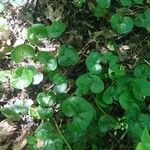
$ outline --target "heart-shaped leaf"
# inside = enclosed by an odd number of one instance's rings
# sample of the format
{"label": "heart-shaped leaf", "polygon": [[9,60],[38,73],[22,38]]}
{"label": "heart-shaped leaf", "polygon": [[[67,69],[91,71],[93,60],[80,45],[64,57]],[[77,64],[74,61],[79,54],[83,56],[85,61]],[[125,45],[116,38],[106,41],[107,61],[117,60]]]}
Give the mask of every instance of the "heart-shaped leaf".
{"label": "heart-shaped leaf", "polygon": [[72,46],[68,46],[62,45],[59,50],[59,54],[58,61],[59,65],[64,66],[68,66],[73,65],[77,63],[79,59],[79,56],[76,50],[76,48],[75,50]]}
{"label": "heart-shaped leaf", "polygon": [[94,74],[100,74],[102,71],[102,67],[100,63],[103,59],[103,57],[101,53],[97,52],[94,52],[90,53],[91,54],[87,57],[86,61],[86,65],[89,71]]}
{"label": "heart-shaped leaf", "polygon": [[46,107],[51,106],[53,105],[55,100],[55,96],[54,93],[50,92],[46,93],[39,93],[37,96],[37,100],[38,104],[42,107]]}
{"label": "heart-shaped leaf", "polygon": [[62,105],[62,110],[65,115],[69,117],[72,117],[73,119],[72,123],[70,123],[68,124],[68,128],[70,131],[77,132],[81,132],[85,130],[86,130],[90,123],[93,117],[94,110],[92,109],[94,109],[92,105],[84,99],[80,97],[70,97],[64,101]]}
{"label": "heart-shaped leaf", "polygon": [[63,22],[59,20],[60,21],[54,21],[51,26],[47,26],[46,29],[48,33],[48,37],[51,38],[57,38],[58,37],[64,32],[66,27],[64,23]]}
{"label": "heart-shaped leaf", "polygon": [[92,92],[93,93],[97,94],[100,93],[102,90],[103,92],[104,86],[104,85],[102,81],[98,76],[90,74],[91,73],[87,73],[82,75],[77,79],[76,83],[77,87],[78,87],[76,93],[78,95],[85,95],[89,93],[91,90]]}
{"label": "heart-shaped leaf", "polygon": [[33,76],[33,75],[30,69],[24,67],[21,67],[17,68],[14,72],[13,70],[12,76],[10,82],[11,80],[11,85],[15,88],[19,89],[23,89],[27,87],[31,84]]}
{"label": "heart-shaped leaf", "polygon": [[31,44],[37,44],[38,43],[38,39],[40,38],[44,38],[48,36],[48,34],[46,28],[44,24],[34,24],[32,27],[28,28],[27,35],[27,37]]}
{"label": "heart-shaped leaf", "polygon": [[111,18],[111,24],[112,28],[118,32],[119,34],[123,34],[131,32],[132,29],[134,25],[134,23],[132,19],[132,18],[125,16],[123,16],[119,14],[114,14]]}
{"label": "heart-shaped leaf", "polygon": [[12,60],[16,62],[16,63],[20,63],[21,62],[25,59],[27,58],[31,58],[34,57],[34,51],[33,47],[29,46],[31,45],[22,44],[17,46],[16,46],[12,52],[11,55]]}

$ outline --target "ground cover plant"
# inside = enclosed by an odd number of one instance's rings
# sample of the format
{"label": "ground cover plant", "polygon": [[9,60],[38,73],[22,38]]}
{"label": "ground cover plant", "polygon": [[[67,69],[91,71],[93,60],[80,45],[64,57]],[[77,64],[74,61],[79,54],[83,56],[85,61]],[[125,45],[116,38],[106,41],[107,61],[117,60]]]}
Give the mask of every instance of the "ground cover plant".
{"label": "ground cover plant", "polygon": [[0,93],[0,110],[1,114],[0,121],[0,149],[5,150],[9,149],[18,150],[24,149],[31,150],[150,150],[150,144],[150,73],[150,2],[142,0],[77,0],[71,1],[61,0],[56,2],[49,0],[45,1],[9,0],[4,0],[0,2],[1,21],[0,24],[0,44],[1,42],[0,57],[1,67],[0,74],[0,82],[1,86]]}

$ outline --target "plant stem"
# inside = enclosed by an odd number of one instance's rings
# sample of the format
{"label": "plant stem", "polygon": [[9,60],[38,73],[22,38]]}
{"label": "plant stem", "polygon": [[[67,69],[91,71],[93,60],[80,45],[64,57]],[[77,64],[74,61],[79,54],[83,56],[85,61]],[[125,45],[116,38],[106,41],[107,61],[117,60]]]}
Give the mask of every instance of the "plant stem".
{"label": "plant stem", "polygon": [[96,104],[100,110],[105,116],[111,120],[117,125],[118,125],[120,124],[116,121],[103,110],[99,105],[99,104],[96,103]]}
{"label": "plant stem", "polygon": [[70,145],[65,138],[62,133],[55,119],[53,118],[54,123],[61,137],[64,141],[69,150],[73,150],[72,149]]}

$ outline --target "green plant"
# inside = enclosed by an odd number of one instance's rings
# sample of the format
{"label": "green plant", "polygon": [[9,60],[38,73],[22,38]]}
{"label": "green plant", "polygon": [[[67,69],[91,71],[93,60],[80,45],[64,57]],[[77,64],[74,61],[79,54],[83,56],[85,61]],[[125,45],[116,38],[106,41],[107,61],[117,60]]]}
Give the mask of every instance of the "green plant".
{"label": "green plant", "polygon": [[[37,122],[38,126],[34,126],[33,131],[27,138],[27,149],[32,150],[40,150],[83,149],[104,149],[103,142],[106,136],[111,135],[110,142],[112,136],[119,143],[125,137],[132,139],[134,146],[138,143],[136,150],[149,149],[149,143],[150,117],[149,113],[150,107],[148,99],[150,96],[150,64],[145,60],[141,63],[132,66],[133,70],[127,68],[123,63],[123,58],[119,55],[119,49],[113,41],[124,37],[133,30],[134,24],[138,27],[142,27],[149,28],[149,9],[146,9],[143,14],[136,13],[135,16],[131,14],[124,14],[124,11],[114,11],[110,13],[109,9],[113,6],[113,2],[109,0],[97,0],[93,3],[89,3],[84,0],[74,0],[74,3],[80,12],[84,9],[83,5],[92,7],[90,17],[94,15],[98,24],[101,16],[106,21],[105,23],[108,29],[94,33],[94,38],[90,39],[91,41],[87,43],[85,47],[89,44],[90,53],[85,53],[84,49],[79,50],[76,46],[71,46],[71,42],[65,43],[61,43],[57,53],[52,52],[47,50],[43,51],[38,47],[43,39],[56,39],[63,35],[66,29],[66,25],[61,20],[53,21],[51,25],[46,25],[38,23],[28,28],[27,33],[27,39],[26,43],[14,47],[10,54],[12,61],[17,65],[9,70],[4,70],[0,71],[0,81],[2,85],[9,80],[11,87],[15,92],[24,92],[36,88],[41,90],[34,93],[33,100],[27,98],[19,99],[9,105],[4,105],[0,110],[6,118],[19,124],[22,120],[23,115],[30,116],[32,120]],[[143,1],[131,0],[120,0],[116,7],[121,5],[129,7],[135,5],[143,4]],[[107,43],[107,48],[101,50],[98,44],[102,41]],[[96,42],[97,49],[90,49],[92,41]],[[109,34],[113,33],[113,38],[105,38],[104,34]],[[48,89],[42,85],[48,82]],[[14,1],[17,5],[21,2]],[[114,139],[113,144],[117,147]],[[83,65],[83,70],[79,67]],[[41,69],[37,68],[39,64]],[[108,20],[107,18],[106,13],[108,13]],[[94,30],[91,25],[87,24]],[[108,47],[109,43],[112,47]],[[32,61],[32,65],[28,64]],[[89,35],[92,35],[89,30]],[[100,38],[97,43],[96,40]],[[74,72],[79,69],[77,73]]]}

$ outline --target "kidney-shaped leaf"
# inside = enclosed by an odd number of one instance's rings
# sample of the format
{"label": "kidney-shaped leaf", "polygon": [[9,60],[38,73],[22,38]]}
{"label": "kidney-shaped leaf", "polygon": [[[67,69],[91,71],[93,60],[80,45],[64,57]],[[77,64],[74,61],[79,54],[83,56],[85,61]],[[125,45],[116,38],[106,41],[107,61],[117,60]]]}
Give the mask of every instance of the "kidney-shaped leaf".
{"label": "kidney-shaped leaf", "polygon": [[132,19],[132,18],[125,16],[123,16],[119,14],[114,14],[111,18],[111,24],[112,28],[118,32],[119,34],[123,34],[131,32],[132,29],[134,25],[134,23]]}
{"label": "kidney-shaped leaf", "polygon": [[98,74],[102,72],[102,67],[100,63],[102,61],[102,57],[104,57],[98,52],[93,52],[87,57],[86,61],[86,65],[89,71],[94,74]]}
{"label": "kidney-shaped leaf", "polygon": [[32,44],[37,44],[39,38],[44,38],[48,36],[48,34],[46,28],[44,24],[34,24],[33,26],[28,29],[27,33],[27,37],[28,39],[31,43]]}
{"label": "kidney-shaped leaf", "polygon": [[51,38],[57,38],[58,37],[64,32],[66,27],[64,23],[63,22],[59,20],[60,21],[54,21],[51,26],[47,26],[46,29],[48,33],[48,37]]}
{"label": "kidney-shaped leaf", "polygon": [[68,129],[71,131],[76,132],[80,132],[86,129],[89,125],[93,117],[94,111],[94,110],[91,104],[84,99],[80,97],[70,97],[64,101],[62,105],[62,110],[65,115],[69,117],[72,117],[73,119],[72,123],[69,123],[68,125]]}
{"label": "kidney-shaped leaf", "polygon": [[78,95],[85,95],[89,93],[91,89],[92,93],[93,93],[97,94],[101,92],[104,88],[104,85],[102,81],[98,76],[90,74],[91,73],[87,73],[82,75],[77,79],[76,83],[77,87],[78,87],[76,93]]}
{"label": "kidney-shaped leaf", "polygon": [[111,0],[96,0],[96,1],[101,8],[106,8],[110,7],[111,3]]}
{"label": "kidney-shaped leaf", "polygon": [[37,101],[41,107],[45,107],[52,106],[55,100],[55,96],[53,92],[50,92],[46,93],[39,93],[37,96]]}
{"label": "kidney-shaped leaf", "polygon": [[11,84],[14,88],[19,89],[23,89],[27,87],[31,84],[33,76],[33,75],[30,69],[24,67],[20,67],[16,69],[12,74],[12,76],[10,82],[11,80]]}
{"label": "kidney-shaped leaf", "polygon": [[34,55],[34,51],[33,47],[29,46],[31,45],[22,44],[17,46],[16,46],[12,52],[11,55],[12,60],[16,62],[16,63],[20,63],[21,62],[26,58],[32,58]]}
{"label": "kidney-shaped leaf", "polygon": [[68,46],[62,45],[59,50],[59,56],[58,61],[59,65],[66,66],[68,66],[73,65],[77,63],[79,59],[79,56],[76,50],[76,48],[75,50],[72,46]]}

